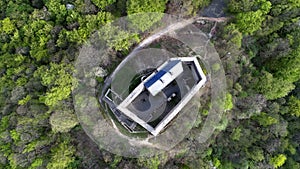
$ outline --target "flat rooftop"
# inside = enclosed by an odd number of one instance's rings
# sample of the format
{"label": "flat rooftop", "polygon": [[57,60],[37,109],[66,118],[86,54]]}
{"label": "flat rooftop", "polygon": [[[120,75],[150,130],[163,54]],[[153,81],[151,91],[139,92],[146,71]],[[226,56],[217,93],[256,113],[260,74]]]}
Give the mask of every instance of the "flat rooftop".
{"label": "flat rooftop", "polygon": [[[147,76],[146,78],[144,75],[140,82],[131,92],[119,105],[115,105],[118,112],[129,118],[132,123],[137,123],[153,135],[157,135],[164,130],[171,121],[199,90],[203,86],[206,81],[206,78],[196,57],[186,57],[182,58],[172,58],[161,65],[155,70]],[[164,85],[161,79],[166,73],[171,73],[168,77],[170,82]],[[156,87],[154,95],[152,91],[151,86],[160,81],[158,87],[159,89]],[[176,64],[178,68],[175,68]],[[120,120],[123,124],[122,120]]]}

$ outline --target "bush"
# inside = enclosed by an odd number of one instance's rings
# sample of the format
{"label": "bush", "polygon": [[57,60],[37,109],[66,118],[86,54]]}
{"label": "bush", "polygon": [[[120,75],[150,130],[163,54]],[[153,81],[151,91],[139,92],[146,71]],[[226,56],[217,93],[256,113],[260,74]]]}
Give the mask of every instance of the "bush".
{"label": "bush", "polygon": [[278,168],[282,166],[285,162],[287,158],[286,157],[284,154],[280,154],[276,156],[272,158],[271,157],[270,163],[274,168]]}
{"label": "bush", "polygon": [[72,112],[69,110],[60,110],[62,111],[54,112],[50,117],[50,122],[52,129],[55,133],[60,132],[68,132],[74,127],[78,124],[77,116]]}
{"label": "bush", "polygon": [[293,96],[292,95],[289,99],[288,105],[289,107],[289,113],[294,116],[299,117],[300,117],[300,100]]}

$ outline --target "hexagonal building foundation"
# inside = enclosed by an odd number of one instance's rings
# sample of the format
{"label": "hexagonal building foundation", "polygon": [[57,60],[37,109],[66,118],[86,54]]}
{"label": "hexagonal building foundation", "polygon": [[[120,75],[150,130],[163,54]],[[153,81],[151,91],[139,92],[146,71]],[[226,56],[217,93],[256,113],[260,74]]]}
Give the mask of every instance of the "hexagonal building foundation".
{"label": "hexagonal building foundation", "polygon": [[[110,109],[122,125],[130,132],[136,132],[137,124],[141,126],[153,135],[155,136],[167,129],[168,124],[177,116],[180,111],[192,98],[206,82],[206,77],[196,57],[179,57],[175,58],[170,58],[156,68],[146,69],[141,73],[137,74],[131,81],[129,88],[129,93],[126,97],[110,88],[102,99],[109,105]],[[118,98],[117,100],[113,98]]]}

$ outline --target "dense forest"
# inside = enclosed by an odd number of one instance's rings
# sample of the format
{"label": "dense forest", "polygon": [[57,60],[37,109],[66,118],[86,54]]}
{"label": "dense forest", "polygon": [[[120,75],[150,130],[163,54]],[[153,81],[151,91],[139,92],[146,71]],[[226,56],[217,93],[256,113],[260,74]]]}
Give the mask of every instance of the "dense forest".
{"label": "dense forest", "polygon": [[[212,2],[208,0],[52,0],[0,0],[0,7],[0,146],[0,168],[6,169],[13,168],[45,168],[52,169],[75,168],[179,168],[201,168],[239,169],[243,168],[258,169],[276,168],[299,169],[300,165],[300,0],[226,0],[225,14],[228,19],[225,23],[217,23],[216,33],[211,40],[220,55],[226,74],[230,108],[224,115],[222,122],[204,150],[198,153],[197,144],[193,145],[196,152],[192,155],[181,154],[174,157],[168,157],[168,155],[137,159],[121,157],[110,153],[98,147],[84,132],[77,119],[72,102],[71,94],[74,89],[74,63],[80,48],[95,30],[100,29],[102,25],[120,17],[142,12],[158,12],[171,14],[186,18],[192,17],[198,14]],[[132,39],[139,42],[142,37],[129,35],[125,32],[119,35],[115,35],[110,47],[115,51],[129,51],[134,45]],[[186,141],[193,142],[193,133],[197,131],[196,127],[187,137]],[[109,29],[103,37],[115,34],[114,29]],[[148,29],[147,24],[140,29]]]}

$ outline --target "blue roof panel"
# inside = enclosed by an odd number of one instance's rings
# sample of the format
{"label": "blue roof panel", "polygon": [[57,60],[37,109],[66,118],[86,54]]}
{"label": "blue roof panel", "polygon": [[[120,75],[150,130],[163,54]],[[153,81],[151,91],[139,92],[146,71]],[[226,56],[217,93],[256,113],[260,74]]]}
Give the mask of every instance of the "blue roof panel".
{"label": "blue roof panel", "polygon": [[174,66],[180,62],[180,60],[171,60],[173,61],[169,61],[167,65],[162,68],[162,70],[165,70],[163,71],[169,72]]}
{"label": "blue roof panel", "polygon": [[159,71],[152,77],[143,85],[147,88],[148,88],[152,85],[164,75],[166,74],[166,71],[162,70]]}
{"label": "blue roof panel", "polygon": [[162,68],[163,69],[159,71],[143,85],[147,88],[148,88],[152,85],[157,81],[168,72],[177,64],[181,61],[179,60],[171,60],[173,61],[169,61],[167,65]]}

